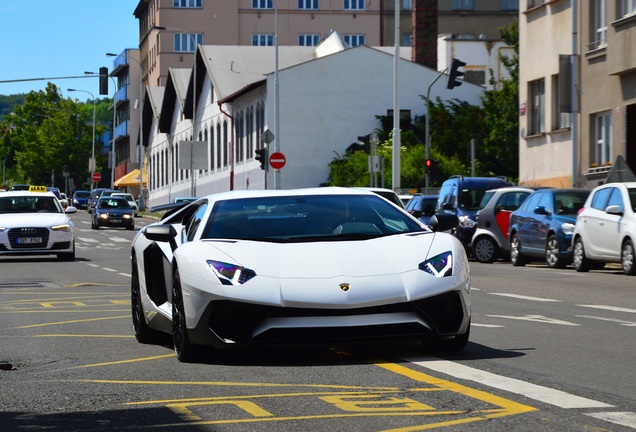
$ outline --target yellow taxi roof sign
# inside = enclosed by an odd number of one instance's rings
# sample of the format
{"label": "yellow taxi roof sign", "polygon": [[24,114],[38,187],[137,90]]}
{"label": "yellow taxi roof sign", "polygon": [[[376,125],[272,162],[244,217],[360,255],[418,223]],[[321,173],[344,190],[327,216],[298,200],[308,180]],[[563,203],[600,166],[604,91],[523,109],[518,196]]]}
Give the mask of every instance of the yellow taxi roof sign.
{"label": "yellow taxi roof sign", "polygon": [[40,186],[32,185],[29,187],[29,191],[32,192],[47,192],[46,186]]}

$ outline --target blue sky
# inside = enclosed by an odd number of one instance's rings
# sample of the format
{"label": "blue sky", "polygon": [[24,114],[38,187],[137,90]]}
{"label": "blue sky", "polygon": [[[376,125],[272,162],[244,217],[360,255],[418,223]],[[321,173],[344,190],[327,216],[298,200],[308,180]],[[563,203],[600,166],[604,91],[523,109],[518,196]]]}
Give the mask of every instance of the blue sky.
{"label": "blue sky", "polygon": [[[0,39],[2,43],[0,50],[0,81],[36,78],[83,76],[85,71],[98,72],[100,67],[106,66],[111,72],[114,58],[105,56],[107,52],[119,54],[128,48],[137,48],[139,43],[138,34],[138,22],[133,13],[139,0],[0,0]],[[90,94],[79,92],[68,93],[67,88],[89,91],[97,98],[107,97],[99,95],[98,78],[49,80],[61,89],[63,95],[84,101],[91,98]],[[47,79],[23,82],[0,83],[0,94],[7,95],[46,89]],[[113,81],[109,79],[109,97],[113,92]]]}

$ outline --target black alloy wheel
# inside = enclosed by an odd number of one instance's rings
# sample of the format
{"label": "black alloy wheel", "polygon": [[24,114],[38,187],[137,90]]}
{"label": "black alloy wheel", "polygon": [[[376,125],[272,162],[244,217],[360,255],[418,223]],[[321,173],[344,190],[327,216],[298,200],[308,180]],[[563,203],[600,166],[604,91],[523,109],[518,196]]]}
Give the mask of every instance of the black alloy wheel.
{"label": "black alloy wheel", "polygon": [[173,342],[174,350],[179,361],[182,362],[191,362],[195,360],[196,354],[195,346],[190,342],[188,337],[182,291],[178,269],[175,269],[173,279],[172,302],[172,316]]}

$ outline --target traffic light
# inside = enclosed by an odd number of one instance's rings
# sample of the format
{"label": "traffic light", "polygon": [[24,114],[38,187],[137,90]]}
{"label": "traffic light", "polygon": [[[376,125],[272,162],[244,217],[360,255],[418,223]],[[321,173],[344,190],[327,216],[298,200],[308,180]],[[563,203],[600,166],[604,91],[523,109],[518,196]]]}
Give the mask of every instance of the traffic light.
{"label": "traffic light", "polygon": [[438,164],[436,160],[430,159],[426,159],[425,162],[425,172],[429,177],[429,179],[434,180],[437,178],[438,174]]}
{"label": "traffic light", "polygon": [[256,153],[255,159],[260,162],[260,168],[265,171],[268,157],[268,151],[267,147],[263,147],[263,148],[255,150],[255,155]]}
{"label": "traffic light", "polygon": [[425,162],[425,173],[430,173],[433,163],[434,162],[430,159],[426,159]]}
{"label": "traffic light", "polygon": [[451,89],[451,90],[455,87],[460,86],[463,82],[456,80],[460,77],[464,75],[464,72],[457,70],[461,67],[465,67],[466,63],[461,61],[458,59],[453,59],[447,85],[447,89]]}
{"label": "traffic light", "polygon": [[99,94],[102,95],[108,95],[108,68],[106,67],[100,67],[99,72]]}

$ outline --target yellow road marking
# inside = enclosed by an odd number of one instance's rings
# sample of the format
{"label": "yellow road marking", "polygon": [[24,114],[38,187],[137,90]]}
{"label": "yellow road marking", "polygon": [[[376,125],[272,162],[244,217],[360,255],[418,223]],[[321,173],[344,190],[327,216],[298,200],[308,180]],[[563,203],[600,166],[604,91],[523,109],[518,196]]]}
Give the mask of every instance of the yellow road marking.
{"label": "yellow road marking", "polygon": [[108,362],[93,364],[78,366],[71,369],[83,368],[96,367],[107,366],[145,361],[150,361],[159,359],[163,359],[176,356],[173,352],[172,354],[168,354],[164,355],[148,357],[132,359],[122,360],[118,361]]}
{"label": "yellow road marking", "polygon": [[130,315],[123,315],[125,316],[106,317],[86,319],[76,320],[63,321],[59,322],[45,323],[29,325],[17,327],[18,328],[23,329],[41,327],[56,325],[62,325],[75,323],[88,322],[100,321],[105,320],[111,320],[115,319],[130,318]]}
{"label": "yellow road marking", "polygon": [[71,337],[94,338],[134,338],[134,335],[107,335],[85,334],[41,334],[34,337],[67,337],[71,338]]}

